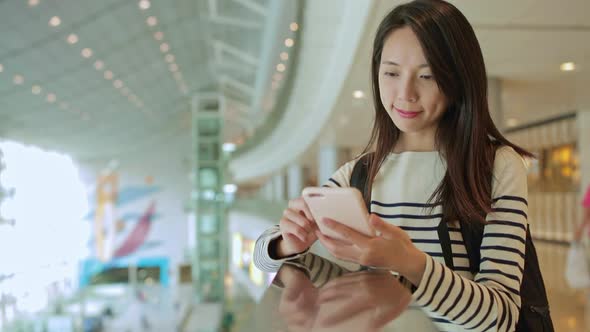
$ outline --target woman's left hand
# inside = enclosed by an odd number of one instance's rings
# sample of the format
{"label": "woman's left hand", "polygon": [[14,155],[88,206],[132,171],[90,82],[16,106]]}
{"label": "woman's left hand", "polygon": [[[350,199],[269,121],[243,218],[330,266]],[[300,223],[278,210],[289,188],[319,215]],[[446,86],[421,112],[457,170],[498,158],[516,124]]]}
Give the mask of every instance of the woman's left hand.
{"label": "woman's left hand", "polygon": [[374,237],[367,236],[347,226],[330,219],[324,219],[325,224],[331,229],[341,235],[344,240],[339,240],[325,236],[318,231],[316,233],[321,243],[337,258],[366,266],[389,269],[399,273],[417,286],[422,278],[426,262],[426,254],[415,247],[407,233],[399,227],[388,223],[372,213],[369,220],[371,225],[381,235]]}

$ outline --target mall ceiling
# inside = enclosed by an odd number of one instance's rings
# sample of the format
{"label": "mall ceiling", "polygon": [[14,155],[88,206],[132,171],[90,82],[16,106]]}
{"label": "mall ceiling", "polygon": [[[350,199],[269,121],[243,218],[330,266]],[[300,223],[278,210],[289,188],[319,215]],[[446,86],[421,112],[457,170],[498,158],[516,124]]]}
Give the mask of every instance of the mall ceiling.
{"label": "mall ceiling", "polygon": [[157,143],[172,139],[184,141],[190,146],[190,106],[192,96],[211,92],[224,96],[227,141],[241,140],[262,123],[267,113],[261,111],[262,100],[268,97],[272,77],[280,52],[285,52],[284,39],[295,33],[289,26],[296,18],[299,1],[245,0],[100,0],[0,0],[0,137],[19,141],[69,153],[80,159],[105,160],[147,148]]}

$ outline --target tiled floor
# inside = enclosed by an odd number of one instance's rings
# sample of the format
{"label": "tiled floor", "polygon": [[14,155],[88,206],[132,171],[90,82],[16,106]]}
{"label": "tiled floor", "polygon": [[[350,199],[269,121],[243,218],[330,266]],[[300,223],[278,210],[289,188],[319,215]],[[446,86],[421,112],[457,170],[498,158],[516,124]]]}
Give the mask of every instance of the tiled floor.
{"label": "tiled floor", "polygon": [[590,332],[590,310],[586,309],[586,292],[583,290],[575,290],[570,288],[567,284],[564,273],[568,247],[563,245],[548,243],[537,241],[536,246],[545,283],[548,293],[552,316],[555,326],[555,330],[559,332]]}

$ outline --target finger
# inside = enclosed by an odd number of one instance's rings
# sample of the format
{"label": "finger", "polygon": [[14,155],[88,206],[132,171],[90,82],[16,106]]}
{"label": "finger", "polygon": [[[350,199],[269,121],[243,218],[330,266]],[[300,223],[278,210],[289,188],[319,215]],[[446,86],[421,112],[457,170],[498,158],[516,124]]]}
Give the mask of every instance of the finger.
{"label": "finger", "polygon": [[370,223],[372,227],[373,226],[375,230],[379,232],[381,237],[385,238],[390,240],[395,238],[397,233],[402,230],[398,227],[389,223],[388,223],[379,217],[371,213],[370,219]]}
{"label": "finger", "polygon": [[305,202],[302,197],[289,201],[288,207],[299,212],[303,212],[305,216],[308,220],[314,221],[313,215],[312,214],[309,208]]}
{"label": "finger", "polygon": [[368,242],[371,238],[355,230],[332,219],[328,218],[323,218],[323,222],[325,223],[327,227],[341,235],[344,238],[354,244],[360,247],[364,247]]}
{"label": "finger", "polygon": [[320,241],[332,255],[339,259],[355,262],[358,262],[358,255],[359,257],[358,249],[354,245],[350,244],[346,244],[342,242],[328,237],[324,235],[317,230],[316,235]]}
{"label": "finger", "polygon": [[295,223],[303,228],[308,232],[312,231],[312,221],[308,220],[305,216],[300,214],[298,211],[291,209],[286,209],[283,213],[283,217]]}
{"label": "finger", "polygon": [[318,297],[317,302],[320,304],[337,300],[346,299],[350,298],[350,290],[343,287],[333,287],[325,290],[323,286]]}
{"label": "finger", "polygon": [[337,247],[350,246],[354,245],[353,243],[346,241],[338,239],[333,238],[325,235],[318,230],[317,230],[313,233],[321,240],[322,238],[324,243],[328,243],[331,247]]}
{"label": "finger", "polygon": [[297,287],[288,287],[284,289],[283,294],[286,301],[292,302],[296,300],[301,294],[301,289]]}
{"label": "finger", "polygon": [[345,288],[348,286],[359,285],[359,283],[370,283],[378,278],[374,272],[363,271],[363,272],[350,273],[336,279],[332,280],[321,288],[324,289],[334,287],[340,287]]}
{"label": "finger", "polygon": [[295,223],[287,219],[283,218],[280,222],[280,228],[284,235],[290,235],[294,236],[303,242],[306,242],[308,234],[308,232],[304,229]]}

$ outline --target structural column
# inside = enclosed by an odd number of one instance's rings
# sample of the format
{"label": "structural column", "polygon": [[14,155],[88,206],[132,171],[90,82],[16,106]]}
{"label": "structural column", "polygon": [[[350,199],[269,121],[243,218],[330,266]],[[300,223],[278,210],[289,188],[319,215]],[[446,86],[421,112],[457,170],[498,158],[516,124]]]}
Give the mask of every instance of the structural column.
{"label": "structural column", "polygon": [[222,302],[224,298],[224,276],[226,271],[227,259],[226,246],[227,232],[225,218],[225,206],[223,189],[225,162],[222,150],[223,138],[223,118],[220,108],[219,94],[201,94],[194,97],[192,101],[193,159],[193,183],[192,200],[196,224],[196,248],[192,254],[193,282],[198,300],[202,302]]}
{"label": "structural column", "polygon": [[318,186],[326,183],[331,176],[339,167],[338,162],[338,148],[334,146],[321,146],[318,157]]}
{"label": "structural column", "polygon": [[273,189],[273,200],[276,201],[284,201],[286,192],[285,191],[286,187],[285,182],[285,177],[283,172],[279,172],[279,173],[274,175],[272,179]]}
{"label": "structural column", "polygon": [[502,88],[501,84],[501,80],[497,78],[488,78],[488,102],[490,114],[493,121],[497,128],[502,132],[506,126],[504,122],[503,113],[503,109],[501,97]]}
{"label": "structural column", "polygon": [[300,196],[304,185],[303,174],[303,169],[301,165],[297,164],[292,164],[294,165],[289,166],[287,170],[287,199],[291,200]]}

